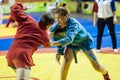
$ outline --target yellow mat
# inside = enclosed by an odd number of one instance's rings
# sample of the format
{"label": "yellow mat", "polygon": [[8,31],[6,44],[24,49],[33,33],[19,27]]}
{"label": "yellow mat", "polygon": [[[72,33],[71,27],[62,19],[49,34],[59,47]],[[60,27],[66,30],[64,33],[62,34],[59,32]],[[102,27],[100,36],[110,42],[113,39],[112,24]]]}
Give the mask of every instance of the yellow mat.
{"label": "yellow mat", "polygon": [[[61,65],[58,64],[55,60],[55,53],[49,54],[50,53],[39,54],[37,53],[33,55],[34,63],[35,61],[36,66],[32,67],[31,74],[31,79],[29,80],[60,80],[60,69]],[[73,60],[71,67],[70,68],[70,69],[67,80],[103,80],[102,75],[94,70],[91,65],[90,63],[84,54],[80,53],[79,55],[78,53],[78,64],[75,64]],[[112,80],[120,80],[120,56],[115,54],[101,54],[99,53],[98,55],[99,59],[104,66],[108,69],[111,79]],[[0,80],[15,80],[15,74],[7,65],[5,56],[3,55],[4,56],[0,56]],[[32,79],[35,78],[37,79]],[[61,60],[62,62],[62,59]]]}
{"label": "yellow mat", "polygon": [[0,25],[0,38],[3,37],[14,36],[16,32],[16,29],[18,28],[11,27],[11,24],[10,27],[6,28],[5,25],[4,23],[4,25]]}

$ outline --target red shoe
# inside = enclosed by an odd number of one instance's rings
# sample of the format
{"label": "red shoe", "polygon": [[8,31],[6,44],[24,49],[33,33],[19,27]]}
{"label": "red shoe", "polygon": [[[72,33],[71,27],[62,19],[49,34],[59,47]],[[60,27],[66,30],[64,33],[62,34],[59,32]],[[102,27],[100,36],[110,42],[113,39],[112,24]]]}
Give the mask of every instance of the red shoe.
{"label": "red shoe", "polygon": [[109,76],[108,71],[104,76],[103,74],[104,80],[111,80]]}

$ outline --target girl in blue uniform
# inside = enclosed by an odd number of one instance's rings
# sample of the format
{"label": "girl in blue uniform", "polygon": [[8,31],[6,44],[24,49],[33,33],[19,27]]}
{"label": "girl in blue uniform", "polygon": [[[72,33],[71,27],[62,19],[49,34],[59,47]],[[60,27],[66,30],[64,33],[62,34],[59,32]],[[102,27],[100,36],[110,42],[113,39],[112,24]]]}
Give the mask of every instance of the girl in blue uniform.
{"label": "girl in blue uniform", "polygon": [[78,50],[83,50],[83,51],[87,57],[90,61],[94,69],[102,74],[104,78],[104,80],[110,80],[107,70],[102,66],[98,60],[94,47],[94,45],[92,37],[90,35],[85,29],[76,19],[72,18],[69,17],[70,12],[69,11],[65,6],[66,6],[66,3],[63,3],[62,7],[59,7],[55,9],[54,15],[57,22],[52,28],[51,26],[51,36],[54,40],[55,41],[51,42],[51,46],[57,46],[57,51],[56,58],[57,62],[61,63],[60,62],[60,59],[61,55],[64,55],[64,59],[61,69],[61,79],[59,80],[66,80],[69,69],[71,63],[73,58],[74,58],[76,63],[77,63],[77,59],[76,54],[80,51]]}

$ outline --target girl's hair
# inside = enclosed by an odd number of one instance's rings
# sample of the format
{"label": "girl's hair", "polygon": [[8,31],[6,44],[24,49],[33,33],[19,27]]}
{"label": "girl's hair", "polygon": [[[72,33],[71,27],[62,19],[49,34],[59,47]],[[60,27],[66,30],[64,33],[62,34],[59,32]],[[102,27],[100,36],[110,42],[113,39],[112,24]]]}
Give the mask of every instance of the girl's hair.
{"label": "girl's hair", "polygon": [[50,13],[46,13],[42,15],[40,20],[39,23],[42,23],[44,25],[50,25],[54,23],[55,21],[55,20],[52,14]]}
{"label": "girl's hair", "polygon": [[55,15],[57,13],[63,16],[69,15],[70,13],[69,9],[65,7],[68,5],[64,2],[60,4],[60,7],[55,8],[54,13]]}

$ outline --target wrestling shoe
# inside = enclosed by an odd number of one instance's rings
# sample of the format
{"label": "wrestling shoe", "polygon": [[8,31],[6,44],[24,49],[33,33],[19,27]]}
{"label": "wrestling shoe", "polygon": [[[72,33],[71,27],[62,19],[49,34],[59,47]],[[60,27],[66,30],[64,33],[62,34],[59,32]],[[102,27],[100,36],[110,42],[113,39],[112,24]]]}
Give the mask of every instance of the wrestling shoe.
{"label": "wrestling shoe", "polygon": [[104,80],[111,80],[109,76],[108,71],[104,76],[103,74]]}

